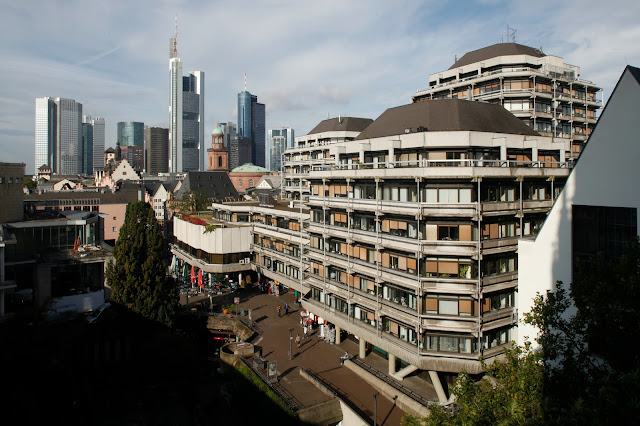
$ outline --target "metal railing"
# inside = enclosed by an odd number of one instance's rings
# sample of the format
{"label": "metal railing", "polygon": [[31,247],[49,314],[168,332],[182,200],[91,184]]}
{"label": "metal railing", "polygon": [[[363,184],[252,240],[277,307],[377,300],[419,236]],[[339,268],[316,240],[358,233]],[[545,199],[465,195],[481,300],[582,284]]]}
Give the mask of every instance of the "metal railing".
{"label": "metal railing", "polygon": [[382,169],[401,168],[415,168],[438,167],[497,167],[508,168],[517,167],[540,168],[572,168],[575,163],[567,161],[563,162],[543,161],[500,160],[468,159],[448,159],[446,160],[420,160],[394,161],[371,163],[365,163],[337,164],[330,166],[314,167],[313,171],[344,170]]}

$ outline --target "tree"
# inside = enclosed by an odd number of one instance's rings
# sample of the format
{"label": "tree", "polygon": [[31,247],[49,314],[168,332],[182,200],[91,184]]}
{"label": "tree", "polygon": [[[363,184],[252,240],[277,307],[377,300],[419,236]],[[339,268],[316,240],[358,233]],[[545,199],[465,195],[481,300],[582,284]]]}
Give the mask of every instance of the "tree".
{"label": "tree", "polygon": [[525,315],[525,321],[541,330],[537,340],[541,346],[545,367],[545,395],[551,402],[545,416],[548,422],[588,424],[625,424],[635,417],[640,405],[640,357],[636,350],[631,349],[640,336],[640,244],[637,238],[628,244],[624,255],[618,260],[611,260],[600,254],[586,261],[577,263],[574,281],[567,292],[562,282],[558,282],[556,291],[537,296],[532,311]]}
{"label": "tree", "polygon": [[199,191],[192,191],[188,193],[184,193],[182,199],[184,201],[189,201],[189,211],[204,211],[209,207],[211,203],[204,193],[205,192]]}
{"label": "tree", "polygon": [[540,354],[532,350],[529,343],[523,347],[515,346],[505,349],[505,361],[496,361],[488,365],[481,359],[481,363],[487,374],[477,384],[471,376],[464,372],[460,373],[452,390],[455,397],[456,412],[447,411],[437,405],[432,406],[429,417],[420,420],[408,415],[403,418],[403,425],[407,426],[423,424],[430,425],[486,425],[505,424],[528,425],[541,424],[543,417],[543,369]]}
{"label": "tree", "polygon": [[138,201],[128,205],[124,222],[114,249],[115,263],[111,262],[107,265],[106,278],[112,289],[111,298],[114,302],[120,303],[135,312],[145,317],[168,325],[172,325],[178,302],[178,289],[171,281],[166,279],[166,266],[163,260],[163,239],[162,232],[150,205],[144,202]]}

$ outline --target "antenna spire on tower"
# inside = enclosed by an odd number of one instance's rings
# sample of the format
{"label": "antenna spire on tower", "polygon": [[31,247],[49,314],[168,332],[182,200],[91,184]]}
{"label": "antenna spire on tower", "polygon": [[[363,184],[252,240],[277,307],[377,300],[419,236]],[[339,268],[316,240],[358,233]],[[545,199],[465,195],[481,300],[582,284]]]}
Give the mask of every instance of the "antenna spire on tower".
{"label": "antenna spire on tower", "polygon": [[247,87],[247,82],[246,71],[244,74],[244,90],[246,93]]}

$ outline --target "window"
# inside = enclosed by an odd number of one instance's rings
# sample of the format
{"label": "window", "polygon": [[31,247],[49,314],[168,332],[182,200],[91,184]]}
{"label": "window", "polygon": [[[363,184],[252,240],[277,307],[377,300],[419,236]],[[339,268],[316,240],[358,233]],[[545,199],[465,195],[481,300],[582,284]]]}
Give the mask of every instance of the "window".
{"label": "window", "polygon": [[218,156],[218,167],[222,167],[222,156]]}
{"label": "window", "polygon": [[117,232],[117,227],[113,227],[112,230],[113,232]]}
{"label": "window", "polygon": [[238,187],[242,188],[243,186],[243,184],[242,179],[238,179]]}
{"label": "window", "polygon": [[255,180],[251,179],[249,181],[249,187],[253,187],[254,185],[254,181]]}

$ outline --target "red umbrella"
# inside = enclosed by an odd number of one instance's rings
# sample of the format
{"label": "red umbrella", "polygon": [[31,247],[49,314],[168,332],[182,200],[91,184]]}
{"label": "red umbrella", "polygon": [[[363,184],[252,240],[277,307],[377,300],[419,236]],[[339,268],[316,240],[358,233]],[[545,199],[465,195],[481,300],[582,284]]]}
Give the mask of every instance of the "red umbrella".
{"label": "red umbrella", "polygon": [[198,286],[203,287],[204,287],[203,280],[203,274],[202,270],[199,270],[198,275]]}
{"label": "red umbrella", "polygon": [[191,271],[191,282],[194,283],[195,283],[196,279],[194,266],[192,266]]}

